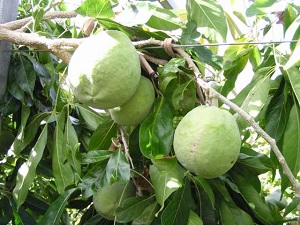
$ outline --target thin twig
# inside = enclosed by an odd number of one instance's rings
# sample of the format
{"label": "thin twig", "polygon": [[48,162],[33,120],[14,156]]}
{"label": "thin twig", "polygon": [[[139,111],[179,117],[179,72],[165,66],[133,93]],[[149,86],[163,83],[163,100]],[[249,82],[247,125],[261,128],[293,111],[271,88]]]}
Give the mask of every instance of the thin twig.
{"label": "thin twig", "polygon": [[128,142],[124,131],[122,127],[120,126],[119,125],[119,129],[121,136],[121,138],[124,148],[125,155],[126,157],[129,161],[131,165],[131,168],[134,169],[135,169],[132,159],[129,152]]}
{"label": "thin twig", "polygon": [[145,53],[143,53],[144,58],[148,61],[157,65],[164,65],[169,61],[161,59],[160,59],[153,56],[149,55]]}

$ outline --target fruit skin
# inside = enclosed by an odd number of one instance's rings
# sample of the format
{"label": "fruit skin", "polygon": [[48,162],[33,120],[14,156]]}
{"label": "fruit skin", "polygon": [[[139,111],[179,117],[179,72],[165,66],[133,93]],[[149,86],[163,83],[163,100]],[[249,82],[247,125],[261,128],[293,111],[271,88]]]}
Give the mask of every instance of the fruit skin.
{"label": "fruit skin", "polygon": [[94,207],[99,214],[103,217],[109,220],[114,220],[115,218],[115,211],[117,207],[121,205],[122,202],[126,199],[130,197],[134,197],[136,193],[135,187],[133,183],[131,181],[127,183],[116,182],[109,186],[104,186],[106,187],[101,188],[96,192],[93,195],[93,201]]}
{"label": "fruit skin", "polygon": [[187,169],[204,178],[208,179],[217,177],[225,173],[232,168],[239,155],[241,142],[239,130],[236,122],[233,116],[228,111],[220,109],[214,106],[198,106],[185,115],[178,125],[175,131],[173,144],[176,157],[181,164]]}
{"label": "fruit skin", "polygon": [[125,126],[135,126],[141,123],[149,114],[152,108],[154,102],[155,96],[155,91],[151,81],[148,79],[142,76],[138,87],[136,91],[130,100],[123,105],[119,107],[109,110],[112,118],[117,124]]}
{"label": "fruit skin", "polygon": [[103,31],[96,35],[90,37],[77,48],[71,58],[68,68],[67,84],[73,93],[76,99],[82,103],[95,108],[104,109],[108,109],[122,105],[130,99],[136,90],[141,76],[141,68],[138,54],[130,39],[122,32],[114,30],[106,30],[108,31]]}

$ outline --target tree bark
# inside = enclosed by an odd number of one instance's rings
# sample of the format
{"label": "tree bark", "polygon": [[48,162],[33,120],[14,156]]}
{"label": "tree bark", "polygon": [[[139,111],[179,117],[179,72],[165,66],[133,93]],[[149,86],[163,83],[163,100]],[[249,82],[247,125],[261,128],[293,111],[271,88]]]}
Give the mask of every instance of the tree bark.
{"label": "tree bark", "polygon": [[[9,67],[10,59],[11,54],[10,51],[12,47],[11,43],[4,41],[0,41],[0,98],[2,98],[6,90],[7,80]],[[17,15],[18,4],[18,0],[11,0],[7,1],[0,1],[0,24],[9,22],[15,20]]]}

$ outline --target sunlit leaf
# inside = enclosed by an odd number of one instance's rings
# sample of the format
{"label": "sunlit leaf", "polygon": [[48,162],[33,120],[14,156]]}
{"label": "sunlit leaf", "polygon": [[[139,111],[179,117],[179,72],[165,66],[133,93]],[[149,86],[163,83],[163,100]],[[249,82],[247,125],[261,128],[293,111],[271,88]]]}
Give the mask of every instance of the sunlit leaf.
{"label": "sunlit leaf", "polygon": [[31,150],[28,160],[19,168],[18,173],[16,180],[16,185],[13,191],[13,195],[15,200],[17,204],[17,208],[21,208],[19,207],[25,202],[28,192],[28,191],[32,184],[35,178],[37,165],[38,165],[43,155],[44,150],[47,142],[48,128],[47,124],[46,124],[43,129],[36,143],[32,149]]}
{"label": "sunlit leaf", "polygon": [[227,32],[227,26],[224,26],[224,23],[226,20],[222,7],[215,1],[211,0],[207,1],[201,0],[187,0],[187,9],[188,21],[192,21],[196,22],[198,26],[201,33],[206,37],[213,42],[222,42],[226,40]]}
{"label": "sunlit leaf", "polygon": [[259,14],[262,14],[270,12],[270,7],[277,1],[275,0],[267,0],[269,1],[261,0],[257,0],[252,4],[251,4],[249,8],[246,9],[246,15],[249,16],[255,16]]}
{"label": "sunlit leaf", "polygon": [[95,151],[90,151],[86,153],[79,153],[78,156],[79,159],[82,164],[88,164],[100,162],[110,158],[110,157],[113,152],[108,150],[93,150]]}
{"label": "sunlit leaf", "polygon": [[157,201],[161,206],[161,211],[164,207],[164,203],[173,192],[177,190],[182,186],[183,182],[184,174],[185,170],[177,163],[175,158],[171,159],[167,159],[157,160],[160,161],[156,163],[159,167],[159,168],[154,165],[150,165],[150,175],[152,183],[154,187]]}
{"label": "sunlit leaf", "polygon": [[190,210],[188,222],[188,225],[203,225],[203,221],[201,219],[194,211]]}
{"label": "sunlit leaf", "polygon": [[85,0],[81,5],[81,6],[76,9],[76,12],[83,16],[86,16],[94,18],[112,18],[114,15],[114,11],[113,13],[111,2],[108,0]]}
{"label": "sunlit leaf", "polygon": [[293,91],[295,95],[299,105],[300,103],[300,82],[299,69],[296,68],[296,67],[292,67],[286,71],[286,75],[291,85]]}

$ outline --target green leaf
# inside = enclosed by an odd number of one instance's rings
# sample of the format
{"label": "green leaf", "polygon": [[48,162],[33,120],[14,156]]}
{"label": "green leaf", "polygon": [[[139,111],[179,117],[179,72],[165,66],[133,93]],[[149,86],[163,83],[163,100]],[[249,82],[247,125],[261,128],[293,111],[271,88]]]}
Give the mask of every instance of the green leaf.
{"label": "green leaf", "polygon": [[287,87],[285,84],[285,82],[283,78],[280,86],[276,91],[272,99],[271,100],[266,113],[266,122],[265,129],[268,134],[277,141],[281,139],[284,133],[286,125],[288,120],[290,108],[290,104],[287,100]]}
{"label": "green leaf", "polygon": [[[258,79],[258,80],[255,84],[246,95],[246,97],[243,102],[241,106],[242,109],[255,119],[267,101],[270,87],[270,76],[267,72],[267,76],[263,76],[259,78]],[[237,122],[239,125],[240,130],[242,130],[249,126],[247,122],[239,115],[237,118]],[[262,71],[257,71],[257,75],[258,74],[262,73]]]}
{"label": "green leaf", "polygon": [[155,217],[156,212],[159,210],[159,206],[157,202],[153,202],[144,209],[140,215],[139,215],[133,220],[132,225],[151,225],[152,222]]}
{"label": "green leaf", "polygon": [[203,225],[203,221],[201,219],[194,211],[190,210],[189,216],[188,223],[187,225]]}
{"label": "green leaf", "polygon": [[[292,66],[296,66],[296,64],[298,65],[300,61],[300,41],[298,40],[297,44],[289,59],[288,60],[285,65],[284,68],[286,70],[290,69]],[[300,15],[299,17],[298,26],[300,26]]]}
{"label": "green leaf", "polygon": [[113,183],[117,181],[126,182],[128,182],[130,178],[130,166],[126,157],[122,150],[119,149],[117,150],[111,154],[110,158],[108,161],[106,168],[106,176],[107,180],[111,183]]}
{"label": "green leaf", "polygon": [[36,73],[32,66],[31,62],[25,57],[23,57],[22,54],[19,58],[19,64],[14,67],[15,73],[15,77],[17,82],[21,89],[29,94],[32,99],[33,97],[33,92],[35,84],[36,78]]}
{"label": "green leaf", "polygon": [[226,20],[223,9],[216,1],[210,0],[187,0],[187,9],[188,21],[192,21],[196,22],[199,29],[202,34],[207,38],[213,42],[223,42],[226,40],[227,32],[227,26],[223,25]]}
{"label": "green leaf", "polygon": [[285,75],[286,75],[291,85],[293,91],[295,95],[299,105],[300,103],[300,81],[299,70],[295,67],[291,67],[291,68],[287,70]]}
{"label": "green leaf", "polygon": [[146,1],[139,1],[137,2],[127,3],[121,13],[116,16],[115,21],[118,22],[123,25],[131,27],[133,26],[146,24],[150,18],[154,13],[157,7],[153,3]]}
{"label": "green leaf", "polygon": [[270,7],[277,1],[275,0],[256,0],[250,7],[246,9],[246,16],[250,17],[251,16],[255,16],[261,14],[262,14],[270,12]]}
{"label": "green leaf", "polygon": [[19,209],[21,205],[25,202],[28,192],[28,191],[32,184],[35,178],[37,165],[38,165],[43,155],[44,150],[47,142],[48,133],[48,127],[46,123],[37,141],[32,149],[31,149],[29,157],[27,161],[19,168],[16,180],[16,185],[13,191],[13,196],[17,204],[17,209]]}
{"label": "green leaf", "polygon": [[265,173],[272,170],[272,163],[269,157],[266,155],[262,153],[257,152],[251,149],[244,147],[242,147],[239,156],[238,161],[237,159],[237,164],[243,165],[244,167],[248,168],[248,171],[253,174],[258,175]]}
{"label": "green leaf", "polygon": [[139,133],[140,147],[142,154],[146,157],[152,159],[158,158],[162,158],[164,155],[168,155],[171,149],[173,138],[174,129],[173,124],[173,116],[170,107],[166,102],[163,97],[156,99],[154,106],[154,112],[147,117],[141,125]]}
{"label": "green leaf", "polygon": [[220,215],[220,219],[222,223],[222,225],[253,225],[254,223],[251,217],[251,216],[241,209],[236,206],[233,202],[230,204],[223,200],[221,200],[220,205],[220,211],[219,209]]}
{"label": "green leaf", "polygon": [[166,207],[163,212],[161,218],[162,225],[180,225],[187,224],[188,222],[190,210],[190,206],[193,201],[192,199],[190,186],[188,181],[183,186],[174,193],[174,197],[173,198]]}
{"label": "green leaf", "polygon": [[91,137],[89,143],[88,148],[90,151],[93,150],[100,150],[109,149],[109,146],[110,148],[112,138],[117,136],[117,130],[116,128],[117,126],[111,118],[110,116],[106,115],[101,115],[101,121],[97,128]]}
{"label": "green leaf", "polygon": [[11,150],[17,155],[28,145],[29,145],[36,135],[37,132],[39,127],[40,127],[44,120],[46,121],[49,117],[49,113],[44,113],[36,114],[31,118],[29,124],[26,126],[28,118],[30,113],[29,109],[27,109],[23,108],[21,121],[21,125],[19,129],[18,134],[11,148],[13,148]]}
{"label": "green leaf", "polygon": [[290,112],[289,120],[288,120],[286,129],[284,135],[282,151],[283,155],[285,158],[289,167],[294,175],[296,176],[298,173],[300,169],[300,112],[298,104],[294,104]]}
{"label": "green leaf", "polygon": [[172,102],[175,110],[179,113],[183,115],[184,115],[194,108],[196,101],[195,102],[196,96],[196,89],[195,84],[193,80],[190,80],[178,86],[174,91],[172,97]]}
{"label": "green leaf", "polygon": [[[154,187],[156,197],[157,201],[161,206],[161,211],[164,207],[164,203],[173,192],[177,190],[182,186],[185,170],[178,164],[176,159],[174,158],[170,158],[172,159],[167,159],[155,160],[155,164],[150,166],[150,171],[149,171],[152,183]],[[157,166],[155,166],[156,163]]]}
{"label": "green leaf", "polygon": [[54,225],[58,224],[63,213],[68,203],[68,201],[72,194],[77,190],[79,190],[77,188],[73,188],[73,189],[68,190],[58,197],[51,205],[48,209],[46,213],[38,224],[39,225],[46,225],[44,224],[50,225]]}
{"label": "green leaf", "polygon": [[182,25],[180,19],[171,11],[167,9],[157,7],[152,15],[146,24],[150,27],[160,30],[167,30],[167,31],[171,30],[175,30],[181,28]]}
{"label": "green leaf", "polygon": [[67,140],[65,138],[64,130],[66,123],[66,115],[65,110],[64,110],[57,115],[56,127],[54,133],[54,141],[52,153],[52,165],[53,173],[57,190],[60,194],[64,193],[66,187],[74,183],[74,172],[72,168],[72,167],[68,161],[66,144]]}
{"label": "green leaf", "polygon": [[283,216],[285,216],[292,212],[293,210],[297,209],[297,205],[300,203],[300,199],[298,198],[293,198],[291,202],[289,204],[285,209]]}
{"label": "green leaf", "polygon": [[78,153],[77,157],[81,163],[82,164],[88,164],[100,162],[110,158],[110,157],[113,152],[108,150],[96,150],[94,151],[90,151],[86,153]]}
{"label": "green leaf", "polygon": [[196,184],[196,185],[201,187],[208,197],[210,201],[212,207],[214,208],[215,206],[215,196],[211,186],[210,185],[206,180],[198,176],[197,176],[193,178],[193,180]]}
{"label": "green leaf", "polygon": [[102,116],[98,113],[96,112],[92,109],[84,105],[78,104],[76,104],[76,109],[78,109],[79,113],[82,117],[85,122],[85,124],[89,130],[90,129],[94,131],[95,130],[96,130],[99,125],[103,121]]}
{"label": "green leaf", "polygon": [[126,223],[127,223],[133,220],[139,216],[140,216],[146,207],[153,203],[154,197],[152,196],[148,197],[133,197],[126,199],[123,201],[121,206],[116,209],[116,215],[115,219],[117,222]]}
{"label": "green leaf", "polygon": [[111,2],[108,0],[86,0],[81,4],[82,5],[75,10],[79,15],[95,18],[112,18],[114,15],[114,11],[113,13]]}
{"label": "green leaf", "polygon": [[267,225],[273,225],[274,223],[274,219],[272,215],[272,213],[270,209],[263,198],[255,188],[248,180],[247,177],[244,176],[237,173],[232,170],[230,173],[230,175],[236,185],[237,185],[241,195],[250,207],[255,216],[262,224]]}

